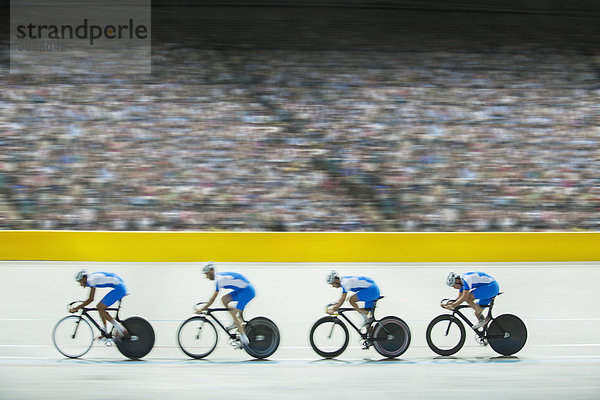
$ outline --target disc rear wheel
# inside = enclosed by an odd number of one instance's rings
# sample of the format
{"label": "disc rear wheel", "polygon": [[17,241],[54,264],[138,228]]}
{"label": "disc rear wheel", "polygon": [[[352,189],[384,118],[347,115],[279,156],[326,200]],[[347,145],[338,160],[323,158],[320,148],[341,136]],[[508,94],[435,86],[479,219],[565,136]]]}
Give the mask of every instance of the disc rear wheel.
{"label": "disc rear wheel", "polygon": [[131,359],[140,359],[147,355],[153,348],[155,340],[155,334],[153,329],[149,322],[140,317],[131,317],[121,322],[127,330],[129,334],[125,337],[115,341],[120,352],[125,356]]}
{"label": "disc rear wheel", "polygon": [[373,330],[373,345],[376,351],[383,356],[389,358],[397,357],[404,353],[408,348],[410,344],[411,338],[410,330],[407,324],[399,318],[392,316],[388,316],[375,323]]}
{"label": "disc rear wheel", "polygon": [[503,314],[493,320],[487,330],[487,336],[488,342],[492,349],[502,355],[511,355],[516,353],[524,347],[527,339],[527,330],[523,321],[517,316],[510,314]]}
{"label": "disc rear wheel", "polygon": [[260,359],[266,358],[272,355],[277,349],[279,345],[280,339],[279,331],[274,322],[264,317],[256,317],[247,322],[245,329],[246,335],[249,340],[249,344],[243,347],[247,353],[253,357]]}

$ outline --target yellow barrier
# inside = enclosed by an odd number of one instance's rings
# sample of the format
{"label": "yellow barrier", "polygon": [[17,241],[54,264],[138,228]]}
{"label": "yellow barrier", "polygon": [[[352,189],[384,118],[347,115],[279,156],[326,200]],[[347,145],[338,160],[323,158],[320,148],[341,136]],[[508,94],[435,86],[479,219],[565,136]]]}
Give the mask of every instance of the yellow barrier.
{"label": "yellow barrier", "polygon": [[213,260],[219,262],[523,262],[600,261],[600,232],[540,233],[288,233],[262,232],[253,233],[239,232],[92,232],[70,231],[0,231],[0,260],[89,261],[118,262],[187,262]]}

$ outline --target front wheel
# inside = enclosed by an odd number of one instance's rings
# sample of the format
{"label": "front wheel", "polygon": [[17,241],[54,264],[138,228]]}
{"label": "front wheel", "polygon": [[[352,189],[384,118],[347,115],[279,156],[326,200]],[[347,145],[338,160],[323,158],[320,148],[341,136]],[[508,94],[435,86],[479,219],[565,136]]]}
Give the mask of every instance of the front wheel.
{"label": "front wheel", "polygon": [[313,326],[310,332],[310,342],[311,346],[316,353],[322,357],[327,358],[333,358],[342,354],[348,345],[349,339],[349,333],[347,327],[337,318],[333,316],[325,316],[318,320]]}
{"label": "front wheel", "polygon": [[373,345],[376,351],[383,356],[389,358],[394,358],[399,356],[407,350],[410,344],[411,339],[411,335],[409,327],[404,321],[397,317],[392,316],[388,316],[376,322],[373,331]]}
{"label": "front wheel", "polygon": [[182,323],[177,333],[177,338],[178,344],[182,351],[191,358],[200,359],[205,357],[212,353],[216,346],[218,341],[218,336],[217,331],[213,323],[203,316],[193,316]]}
{"label": "front wheel", "polygon": [[460,350],[464,344],[466,336],[465,329],[460,320],[452,315],[444,314],[433,319],[428,326],[426,332],[426,339],[429,346],[435,353],[444,356],[449,356],[454,354]]}
{"label": "front wheel", "polygon": [[243,347],[246,352],[253,357],[260,359],[266,358],[272,355],[277,349],[279,345],[280,339],[279,331],[274,322],[264,317],[255,317],[246,323],[245,328],[245,332],[249,340],[249,344]]}
{"label": "front wheel", "polygon": [[510,314],[503,314],[493,320],[487,330],[487,338],[489,343],[493,350],[503,355],[511,355],[516,353],[522,349],[526,342],[527,338],[527,330],[523,321],[517,316]]}
{"label": "front wheel", "polygon": [[155,340],[155,334],[153,329],[149,322],[140,317],[131,317],[121,322],[127,330],[129,335],[120,340],[116,340],[115,342],[120,352],[126,357],[133,359],[140,359],[147,355],[153,348]]}
{"label": "front wheel", "polygon": [[72,315],[65,317],[58,321],[53,330],[52,335],[53,344],[60,353],[66,357],[71,358],[77,358],[82,356],[88,352],[92,346],[94,339],[93,331],[90,323],[81,316]]}

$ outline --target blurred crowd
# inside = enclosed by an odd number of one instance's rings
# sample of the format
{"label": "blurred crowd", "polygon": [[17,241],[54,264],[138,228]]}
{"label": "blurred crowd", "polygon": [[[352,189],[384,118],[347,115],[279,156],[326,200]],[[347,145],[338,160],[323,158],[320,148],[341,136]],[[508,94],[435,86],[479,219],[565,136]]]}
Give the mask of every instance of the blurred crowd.
{"label": "blurred crowd", "polygon": [[598,60],[563,48],[533,48],[511,44],[486,52],[479,49],[412,51],[371,50],[197,49],[180,45],[159,44],[153,48],[153,75],[26,77],[5,74],[0,80],[0,229],[312,231],[515,231],[600,230],[600,95]]}

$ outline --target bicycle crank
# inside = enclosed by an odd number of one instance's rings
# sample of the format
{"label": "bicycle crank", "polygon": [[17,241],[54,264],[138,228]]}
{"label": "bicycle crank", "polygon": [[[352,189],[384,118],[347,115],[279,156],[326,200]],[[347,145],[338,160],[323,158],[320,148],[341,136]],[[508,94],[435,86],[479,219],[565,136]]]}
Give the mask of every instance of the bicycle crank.
{"label": "bicycle crank", "polygon": [[488,344],[488,342],[486,338],[483,338],[477,335],[475,335],[475,339],[477,343],[481,346],[487,346]]}

